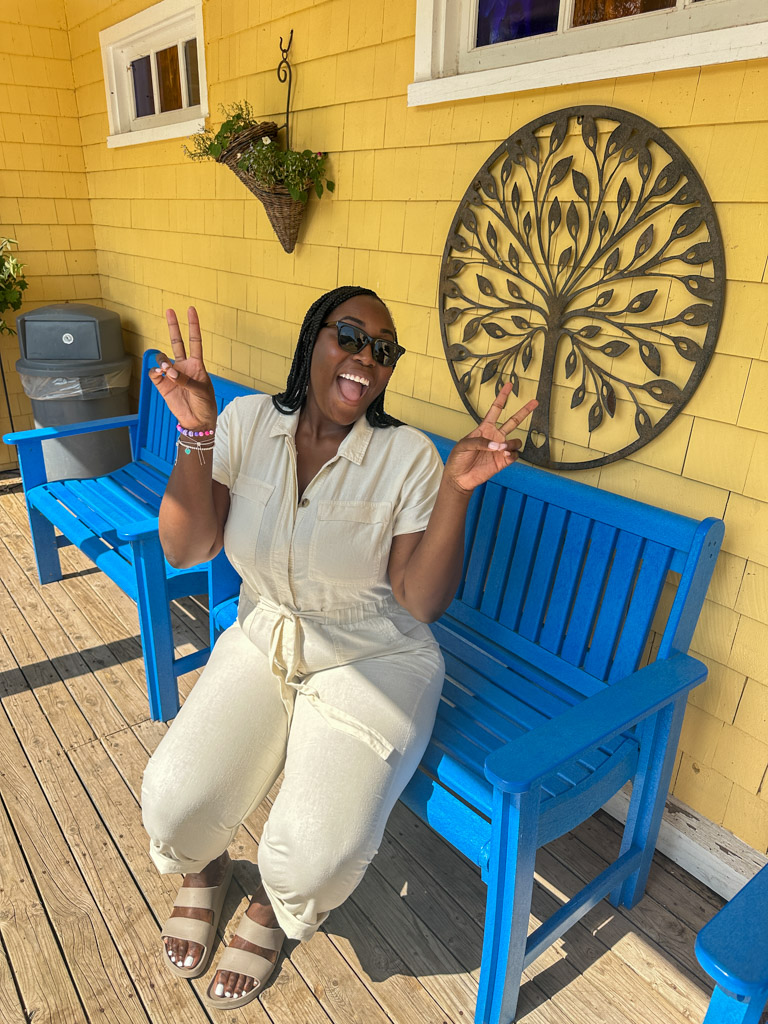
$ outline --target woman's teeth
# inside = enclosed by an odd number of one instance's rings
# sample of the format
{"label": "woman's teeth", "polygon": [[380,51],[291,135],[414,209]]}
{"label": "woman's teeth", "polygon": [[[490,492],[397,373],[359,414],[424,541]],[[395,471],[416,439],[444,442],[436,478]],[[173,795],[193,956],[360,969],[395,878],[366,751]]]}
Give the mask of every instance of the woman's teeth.
{"label": "woman's teeth", "polygon": [[369,386],[370,382],[369,380],[363,377],[358,376],[346,373],[340,374],[340,378],[350,380],[358,383],[365,387]]}

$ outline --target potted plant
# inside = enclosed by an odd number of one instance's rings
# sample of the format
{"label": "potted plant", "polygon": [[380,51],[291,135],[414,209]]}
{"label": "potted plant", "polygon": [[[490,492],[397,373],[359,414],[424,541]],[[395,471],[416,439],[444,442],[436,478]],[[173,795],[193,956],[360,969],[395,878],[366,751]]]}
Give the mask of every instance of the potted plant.
{"label": "potted plant", "polygon": [[17,241],[3,236],[0,240],[0,334],[12,334],[16,331],[3,319],[3,314],[9,309],[15,311],[19,309],[22,303],[22,293],[28,285],[23,273],[23,264],[14,257],[10,251],[12,245],[16,245]]}
{"label": "potted plant", "polygon": [[220,108],[225,119],[217,131],[205,129],[191,137],[191,146],[185,146],[185,152],[192,160],[213,159],[226,164],[263,204],[269,219],[285,251],[290,253],[294,249],[301,221],[311,192],[320,197],[326,189],[332,193],[336,184],[325,175],[326,153],[307,150],[282,149],[276,142],[278,127],[272,122],[257,122],[247,100]]}

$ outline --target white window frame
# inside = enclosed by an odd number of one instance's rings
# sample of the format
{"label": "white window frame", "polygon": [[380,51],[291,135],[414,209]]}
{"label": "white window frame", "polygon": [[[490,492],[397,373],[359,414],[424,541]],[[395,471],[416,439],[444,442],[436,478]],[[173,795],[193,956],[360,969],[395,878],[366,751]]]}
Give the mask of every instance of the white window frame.
{"label": "white window frame", "polygon": [[479,0],[417,0],[414,82],[408,87],[408,105],[412,106],[653,72],[757,58],[768,56],[768,0],[678,0],[674,9],[627,17],[593,25],[570,28],[575,0],[562,0],[557,32],[525,39],[476,47],[473,38]]}
{"label": "white window frame", "polygon": [[[208,109],[202,10],[202,0],[163,0],[145,10],[100,32],[100,40],[107,100],[110,133],[106,141],[109,148],[187,136],[204,127]],[[154,53],[174,45],[179,47],[180,70],[183,104],[182,108],[136,118],[131,63],[139,57]],[[200,104],[188,106],[188,93],[183,44],[192,37],[197,39]],[[153,81],[155,92],[155,109],[159,111],[159,102],[156,69],[153,56]]]}

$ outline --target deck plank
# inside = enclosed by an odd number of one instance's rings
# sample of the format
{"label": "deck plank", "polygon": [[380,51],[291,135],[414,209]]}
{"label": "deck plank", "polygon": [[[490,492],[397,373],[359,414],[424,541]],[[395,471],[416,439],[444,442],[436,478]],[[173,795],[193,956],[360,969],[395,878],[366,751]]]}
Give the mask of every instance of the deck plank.
{"label": "deck plank", "polygon": [[[0,1019],[6,1024],[27,1024],[28,1019],[22,1005],[14,982],[10,964],[4,948],[0,941]],[[2,856],[2,842],[0,838],[0,856]]]}

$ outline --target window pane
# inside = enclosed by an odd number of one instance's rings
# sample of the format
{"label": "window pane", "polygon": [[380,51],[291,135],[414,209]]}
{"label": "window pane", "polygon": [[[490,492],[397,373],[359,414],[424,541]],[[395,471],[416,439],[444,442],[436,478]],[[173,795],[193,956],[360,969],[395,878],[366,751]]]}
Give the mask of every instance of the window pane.
{"label": "window pane", "polygon": [[180,109],[182,105],[181,85],[178,54],[178,47],[174,45],[156,53],[158,77],[160,108],[161,112]]}
{"label": "window pane", "polygon": [[573,23],[574,27],[655,11],[674,8],[677,0],[575,0]]}
{"label": "window pane", "polygon": [[145,56],[131,62],[131,66],[136,114],[137,118],[154,114],[155,111],[151,69],[151,61],[149,56]]}
{"label": "window pane", "polygon": [[505,41],[514,40],[556,31],[558,22],[559,0],[479,0],[476,41],[478,47]]}
{"label": "window pane", "polygon": [[189,100],[189,105],[193,106],[200,103],[199,72],[198,66],[197,43],[197,38],[188,40],[184,44],[184,52]]}

